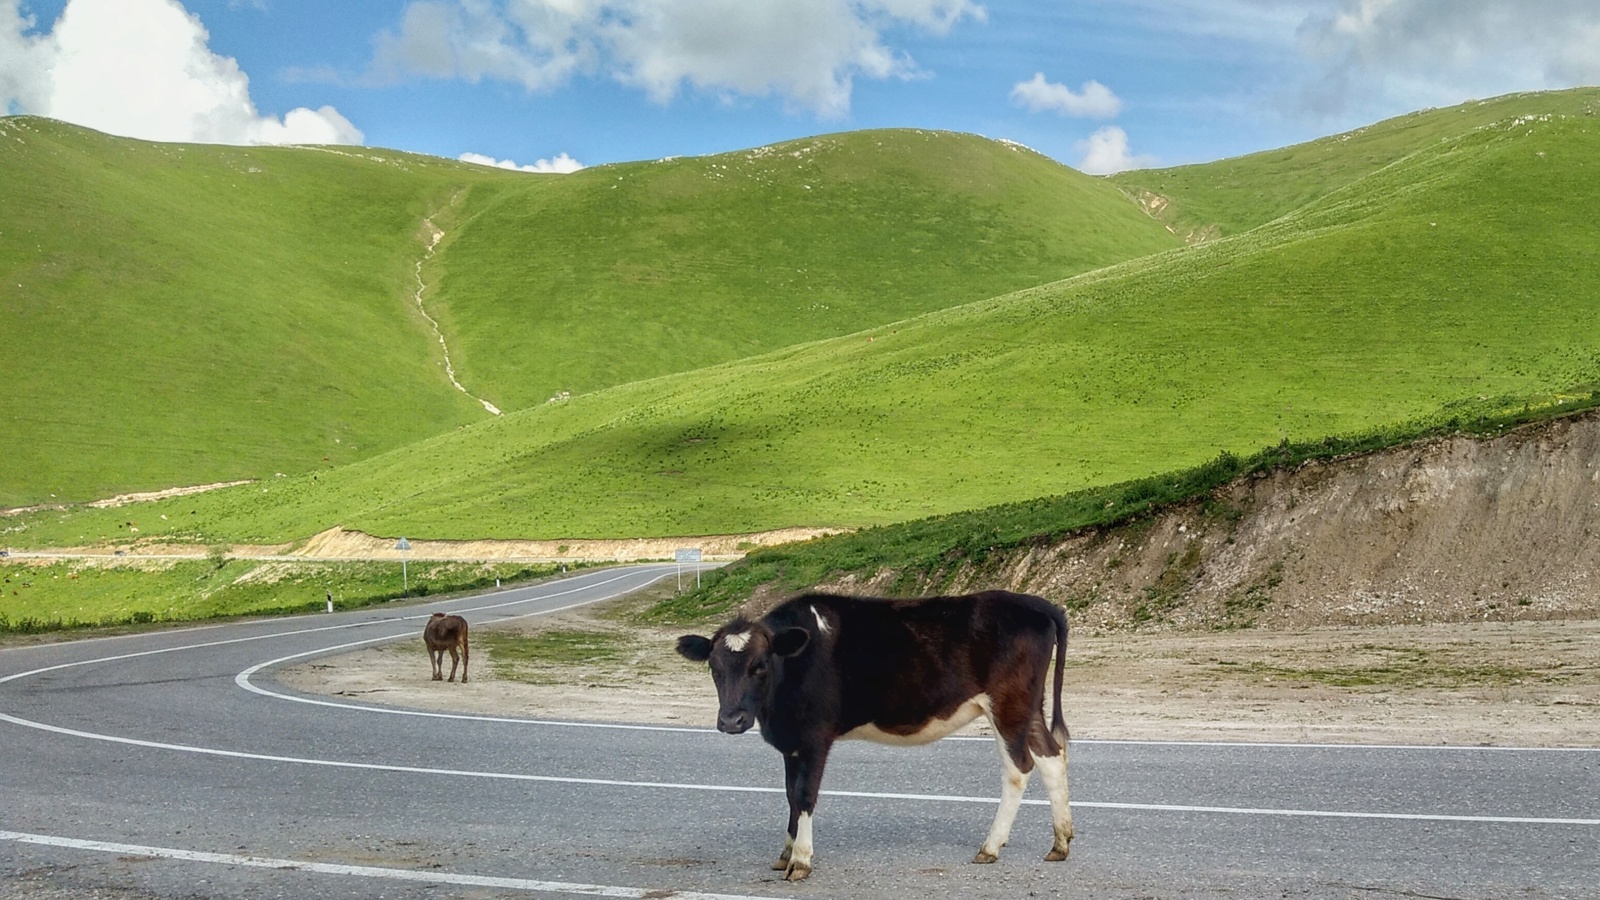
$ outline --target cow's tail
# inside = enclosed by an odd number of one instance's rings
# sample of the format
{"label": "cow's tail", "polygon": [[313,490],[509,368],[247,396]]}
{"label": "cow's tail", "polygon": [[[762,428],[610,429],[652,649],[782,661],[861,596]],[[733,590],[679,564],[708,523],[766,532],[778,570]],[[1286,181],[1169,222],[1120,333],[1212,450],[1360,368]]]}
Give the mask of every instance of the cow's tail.
{"label": "cow's tail", "polygon": [[1056,632],[1056,646],[1053,691],[1051,731],[1056,740],[1065,746],[1069,739],[1069,733],[1063,715],[1062,698],[1064,682],[1065,655],[1068,642],[1068,623],[1064,613],[1059,607],[1051,604]]}

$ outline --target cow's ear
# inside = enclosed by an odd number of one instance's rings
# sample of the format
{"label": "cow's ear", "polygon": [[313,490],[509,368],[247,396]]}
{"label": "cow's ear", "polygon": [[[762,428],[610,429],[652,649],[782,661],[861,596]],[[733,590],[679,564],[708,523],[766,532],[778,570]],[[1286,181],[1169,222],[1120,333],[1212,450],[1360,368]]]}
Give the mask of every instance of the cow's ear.
{"label": "cow's ear", "polygon": [[710,639],[699,635],[685,635],[679,638],[677,645],[677,652],[687,659],[696,662],[707,662],[712,651],[712,643]]}
{"label": "cow's ear", "polygon": [[783,630],[773,638],[771,646],[773,654],[783,657],[792,657],[797,655],[805,649],[811,639],[808,632],[802,628],[795,627]]}

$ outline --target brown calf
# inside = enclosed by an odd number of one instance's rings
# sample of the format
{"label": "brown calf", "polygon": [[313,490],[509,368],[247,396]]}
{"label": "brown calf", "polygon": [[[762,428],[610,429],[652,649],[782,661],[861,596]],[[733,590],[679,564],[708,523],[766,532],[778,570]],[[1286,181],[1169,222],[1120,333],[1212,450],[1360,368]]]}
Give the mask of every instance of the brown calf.
{"label": "brown calf", "polygon": [[444,652],[448,650],[452,659],[452,668],[448,680],[454,683],[457,663],[461,664],[461,683],[468,682],[469,643],[468,638],[469,625],[462,616],[433,613],[425,628],[423,637],[432,663],[432,680],[443,680],[442,663]]}

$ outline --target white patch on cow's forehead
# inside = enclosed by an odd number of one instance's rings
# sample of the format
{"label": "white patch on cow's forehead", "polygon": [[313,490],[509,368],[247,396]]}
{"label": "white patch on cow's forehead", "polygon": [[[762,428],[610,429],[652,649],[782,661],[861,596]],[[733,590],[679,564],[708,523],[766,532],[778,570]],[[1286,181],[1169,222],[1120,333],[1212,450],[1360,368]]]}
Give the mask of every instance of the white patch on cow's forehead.
{"label": "white patch on cow's forehead", "polygon": [[730,651],[737,652],[743,652],[751,637],[751,632],[745,631],[734,634],[729,634],[724,636],[724,644]]}
{"label": "white patch on cow's forehead", "polygon": [[816,619],[820,632],[825,635],[830,633],[831,629],[823,615],[813,605],[810,609]]}

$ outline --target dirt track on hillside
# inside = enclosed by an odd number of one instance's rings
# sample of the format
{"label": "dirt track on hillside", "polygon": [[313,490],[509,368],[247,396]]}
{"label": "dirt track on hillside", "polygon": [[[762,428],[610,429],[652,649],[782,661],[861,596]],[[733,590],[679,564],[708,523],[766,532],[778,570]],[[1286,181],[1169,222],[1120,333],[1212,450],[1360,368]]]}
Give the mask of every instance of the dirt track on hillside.
{"label": "dirt track on hillside", "polygon": [[[624,539],[508,540],[442,540],[410,539],[405,558],[413,562],[446,561],[494,562],[627,562],[672,559],[677,548],[699,548],[707,562],[739,559],[752,549],[800,541],[845,530],[825,528],[787,528],[746,534]],[[334,526],[299,544],[258,545],[246,544],[225,545],[226,553],[230,558],[292,562],[301,561],[362,560],[401,561],[396,540]],[[210,546],[167,542],[153,539],[136,539],[117,544],[11,551],[15,561],[50,561],[67,558],[119,565],[137,565],[141,562],[179,558],[205,559],[212,553]]]}

